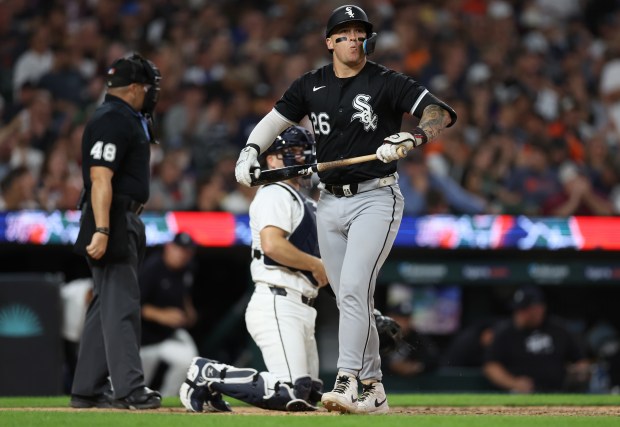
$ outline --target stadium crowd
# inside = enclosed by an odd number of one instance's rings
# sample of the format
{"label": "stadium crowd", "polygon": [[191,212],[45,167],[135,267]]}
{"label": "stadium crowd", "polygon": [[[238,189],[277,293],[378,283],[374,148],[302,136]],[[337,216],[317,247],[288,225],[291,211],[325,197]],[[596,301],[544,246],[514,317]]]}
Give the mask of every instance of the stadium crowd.
{"label": "stadium crowd", "polygon": [[[156,63],[164,77],[155,117],[160,144],[153,148],[151,197],[146,209],[246,212],[255,192],[235,183],[234,162],[250,131],[296,77],[329,61],[324,42],[324,24],[332,10],[343,1],[294,0],[7,0],[0,2],[0,202],[0,209],[74,209],[82,186],[80,142],[84,124],[104,95],[103,76],[113,59],[135,50]],[[356,1],[366,10],[379,35],[377,50],[370,58],[414,77],[456,109],[460,120],[436,141],[400,163],[400,179],[408,215],[440,213],[496,213],[539,215],[612,215],[620,212],[620,7],[618,0],[415,0]]]}

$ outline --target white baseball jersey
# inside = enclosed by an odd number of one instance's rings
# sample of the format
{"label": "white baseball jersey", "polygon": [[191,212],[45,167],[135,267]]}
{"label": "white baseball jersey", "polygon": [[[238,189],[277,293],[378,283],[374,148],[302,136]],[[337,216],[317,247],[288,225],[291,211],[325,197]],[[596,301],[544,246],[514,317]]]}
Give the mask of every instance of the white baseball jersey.
{"label": "white baseball jersey", "polygon": [[[262,254],[260,235],[260,231],[268,226],[274,226],[285,231],[289,238],[301,224],[304,216],[304,202],[299,193],[286,183],[281,183],[273,185],[268,185],[260,188],[250,206],[250,225],[252,236],[252,252]],[[309,298],[315,298],[318,294],[318,288],[312,284],[311,280],[300,271],[295,271],[286,267],[275,265],[267,265],[263,256],[253,259],[251,266],[252,279],[255,283],[260,282],[297,291]],[[305,198],[305,202],[315,203]]]}

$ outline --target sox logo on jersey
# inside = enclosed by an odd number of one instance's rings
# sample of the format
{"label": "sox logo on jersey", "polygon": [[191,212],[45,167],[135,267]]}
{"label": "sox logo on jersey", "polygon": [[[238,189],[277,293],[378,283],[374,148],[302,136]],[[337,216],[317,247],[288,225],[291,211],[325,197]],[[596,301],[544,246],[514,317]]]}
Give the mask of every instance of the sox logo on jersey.
{"label": "sox logo on jersey", "polygon": [[372,96],[364,94],[358,94],[355,98],[352,104],[353,108],[359,112],[352,115],[351,120],[359,119],[364,126],[364,131],[369,131],[369,129],[376,130],[378,121],[378,117],[377,114],[374,114],[372,108],[368,102]]}

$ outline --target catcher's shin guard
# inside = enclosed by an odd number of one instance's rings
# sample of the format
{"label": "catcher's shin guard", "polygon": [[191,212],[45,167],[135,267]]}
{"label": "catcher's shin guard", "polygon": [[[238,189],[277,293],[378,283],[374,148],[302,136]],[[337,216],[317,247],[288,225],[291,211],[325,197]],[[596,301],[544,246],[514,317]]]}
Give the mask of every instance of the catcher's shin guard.
{"label": "catcher's shin guard", "polygon": [[263,372],[254,376],[253,380],[245,383],[238,383],[214,382],[210,384],[212,390],[234,398],[260,408],[269,410],[290,411],[310,411],[316,409],[303,400],[295,397],[292,387],[288,384],[277,381],[274,383],[269,373]]}
{"label": "catcher's shin guard", "polygon": [[192,361],[188,370],[185,381],[181,386],[179,393],[180,399],[183,405],[188,411],[195,412],[228,412],[232,411],[230,405],[222,399],[222,395],[218,392],[211,390],[203,371],[212,361],[204,358],[196,357]]}
{"label": "catcher's shin guard", "polygon": [[196,381],[198,385],[214,383],[228,383],[233,384],[237,383],[242,384],[252,381],[254,376],[258,373],[255,369],[247,368],[237,368],[231,365],[224,364],[210,359],[202,358],[194,358],[192,362],[192,366],[197,366],[199,370],[199,374]]}

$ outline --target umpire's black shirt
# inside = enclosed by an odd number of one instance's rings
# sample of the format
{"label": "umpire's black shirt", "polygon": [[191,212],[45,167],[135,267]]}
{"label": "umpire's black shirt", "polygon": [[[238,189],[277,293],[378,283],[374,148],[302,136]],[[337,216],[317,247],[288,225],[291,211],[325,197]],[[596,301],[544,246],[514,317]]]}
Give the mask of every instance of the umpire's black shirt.
{"label": "umpire's black shirt", "polygon": [[114,173],[112,180],[113,194],[128,196],[140,203],[146,203],[149,197],[150,167],[150,148],[146,125],[143,117],[128,104],[118,97],[107,94],[103,104],[97,108],[85,129],[82,140],[83,177],[85,187],[89,192],[92,184],[90,178],[90,166],[103,166],[112,169]]}

